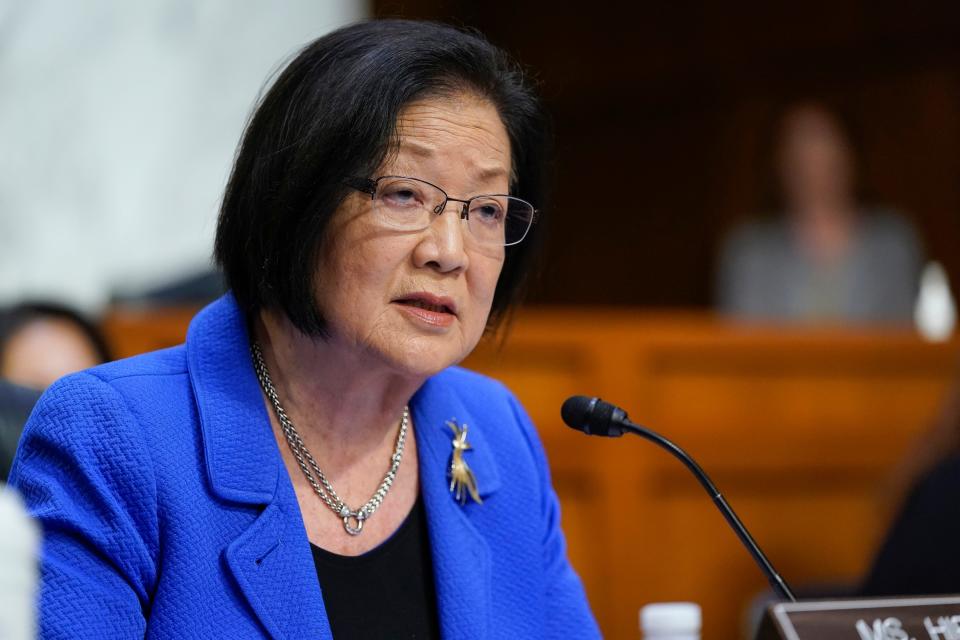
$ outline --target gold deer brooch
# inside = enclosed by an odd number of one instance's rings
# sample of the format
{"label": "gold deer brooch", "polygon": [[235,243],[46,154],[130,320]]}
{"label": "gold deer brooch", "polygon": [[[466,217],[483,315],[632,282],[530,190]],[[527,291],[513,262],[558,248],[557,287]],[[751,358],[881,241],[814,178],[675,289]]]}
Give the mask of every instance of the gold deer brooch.
{"label": "gold deer brooch", "polygon": [[481,505],[482,501],[478,491],[476,477],[463,457],[464,452],[472,448],[471,444],[467,442],[467,425],[458,426],[455,420],[450,420],[446,423],[453,433],[452,445],[453,449],[449,471],[450,479],[449,490],[460,503],[464,505],[468,493],[475,502]]}

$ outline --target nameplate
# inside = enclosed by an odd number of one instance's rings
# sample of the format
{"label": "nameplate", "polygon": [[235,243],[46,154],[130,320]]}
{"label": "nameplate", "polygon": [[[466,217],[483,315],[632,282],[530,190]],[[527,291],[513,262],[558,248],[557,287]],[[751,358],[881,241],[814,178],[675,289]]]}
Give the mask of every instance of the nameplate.
{"label": "nameplate", "polygon": [[916,597],[815,601],[775,604],[768,607],[756,640],[960,640],[960,596],[939,596],[935,597]]}

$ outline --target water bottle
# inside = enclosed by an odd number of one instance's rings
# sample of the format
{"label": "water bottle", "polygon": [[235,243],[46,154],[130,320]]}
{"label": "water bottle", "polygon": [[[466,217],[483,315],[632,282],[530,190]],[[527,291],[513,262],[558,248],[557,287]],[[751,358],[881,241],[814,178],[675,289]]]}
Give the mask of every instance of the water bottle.
{"label": "water bottle", "polygon": [[672,603],[655,603],[644,606],[640,611],[640,626],[644,640],[700,640],[701,623],[702,619],[700,606],[694,603],[686,602],[676,602]]}
{"label": "water bottle", "polygon": [[957,310],[955,302],[951,294],[949,282],[946,272],[940,264],[935,262],[929,262],[923,271],[914,315],[916,327],[923,338],[929,341],[938,342],[948,340],[953,332],[957,319]]}
{"label": "water bottle", "polygon": [[3,487],[0,482],[0,563],[4,569],[0,573],[0,638],[7,640],[29,640],[36,636],[36,590],[38,578],[37,559],[40,537],[39,527],[27,515],[19,495],[11,487]]}

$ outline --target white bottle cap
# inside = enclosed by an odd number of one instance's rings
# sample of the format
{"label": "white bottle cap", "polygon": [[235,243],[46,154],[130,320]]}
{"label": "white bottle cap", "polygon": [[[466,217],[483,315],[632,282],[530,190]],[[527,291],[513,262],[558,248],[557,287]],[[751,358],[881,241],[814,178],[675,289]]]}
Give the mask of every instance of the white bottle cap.
{"label": "white bottle cap", "polygon": [[936,262],[931,262],[924,268],[921,278],[920,287],[914,314],[915,324],[922,337],[929,341],[937,342],[944,341],[949,339],[955,327],[957,319],[957,309],[951,293],[947,275],[942,265]]}
{"label": "white bottle cap", "polygon": [[644,606],[640,611],[640,625],[644,635],[663,634],[696,634],[700,632],[702,619],[700,606],[694,603],[686,602],[675,602],[673,603],[657,603]]}

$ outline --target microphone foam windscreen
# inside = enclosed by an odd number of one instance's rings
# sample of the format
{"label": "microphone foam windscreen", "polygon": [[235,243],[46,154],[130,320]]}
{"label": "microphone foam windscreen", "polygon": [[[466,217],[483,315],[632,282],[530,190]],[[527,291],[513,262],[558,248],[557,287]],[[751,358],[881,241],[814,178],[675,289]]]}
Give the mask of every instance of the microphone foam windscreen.
{"label": "microphone foam windscreen", "polygon": [[561,408],[561,416],[564,422],[569,426],[575,429],[585,431],[587,417],[590,410],[593,399],[582,395],[572,396],[565,401]]}

